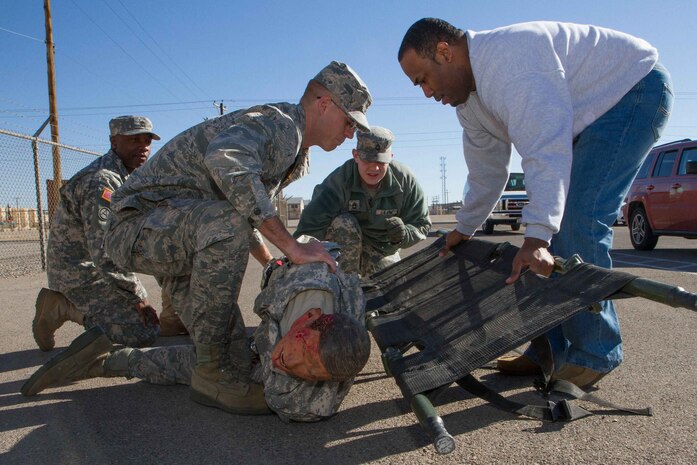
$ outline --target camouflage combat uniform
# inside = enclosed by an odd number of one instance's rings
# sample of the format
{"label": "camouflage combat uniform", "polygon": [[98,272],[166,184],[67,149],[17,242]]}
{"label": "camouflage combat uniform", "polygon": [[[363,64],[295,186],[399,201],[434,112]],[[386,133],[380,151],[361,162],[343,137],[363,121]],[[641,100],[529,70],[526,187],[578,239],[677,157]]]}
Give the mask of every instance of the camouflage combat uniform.
{"label": "camouflage combat uniform", "polygon": [[[342,247],[339,262],[346,272],[357,272],[364,276],[369,275],[399,260],[399,249],[412,246],[425,238],[431,227],[426,198],[412,171],[406,166],[395,161],[391,161],[377,191],[372,193],[364,187],[355,161],[351,159],[331,173],[321,184],[315,187],[311,201],[303,211],[294,236],[307,235],[320,239],[339,243]],[[387,237],[385,219],[396,216],[402,219],[407,229],[405,239],[395,245]]]}
{"label": "camouflage combat uniform", "polygon": [[[265,398],[270,408],[284,421],[317,421],[335,414],[354,381],[337,381],[311,382],[293,377],[276,370],[270,361],[273,349],[282,336],[280,322],[290,300],[301,293],[326,291],[334,295],[334,312],[347,314],[363,322],[365,302],[357,277],[353,274],[344,274],[340,268],[332,274],[324,263],[293,265],[286,264],[272,273],[268,284],[256,299],[255,312],[263,320],[254,335],[254,345],[259,355],[259,362],[254,365],[252,379],[264,385]],[[194,345],[163,347],[139,350],[133,349],[123,349],[128,355],[128,377],[134,377],[156,384],[189,384],[193,367],[196,361]]]}
{"label": "camouflage combat uniform", "polygon": [[270,200],[286,185],[307,173],[310,151],[301,147],[305,118],[303,106],[285,103],[253,107],[208,120],[179,134],[158,151],[147,164],[137,170],[112,197],[113,220],[104,247],[114,261],[125,268],[155,276],[171,297],[172,303],[195,342],[208,345],[221,344],[228,356],[230,369],[244,377],[250,374],[252,357],[237,301],[250,250],[262,244],[261,236],[254,228],[277,214]]}
{"label": "camouflage combat uniform", "polygon": [[145,289],[134,273],[124,272],[104,255],[101,247],[110,214],[112,193],[124,183],[129,174],[125,166],[116,153],[111,150],[76,174],[61,188],[61,201],[52,221],[47,250],[47,271],[49,288],[63,294],[84,316],[84,326],[88,329],[99,325],[113,342],[131,346],[150,345],[158,335],[159,326],[151,324],[144,326],[134,306],[148,295]]}

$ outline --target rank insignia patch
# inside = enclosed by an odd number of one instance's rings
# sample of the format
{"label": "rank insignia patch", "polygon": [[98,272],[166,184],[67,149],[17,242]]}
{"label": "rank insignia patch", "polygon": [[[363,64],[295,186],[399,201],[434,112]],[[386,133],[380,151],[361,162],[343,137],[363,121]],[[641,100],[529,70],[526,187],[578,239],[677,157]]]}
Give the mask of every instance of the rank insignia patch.
{"label": "rank insignia patch", "polygon": [[101,207],[98,211],[98,218],[102,221],[106,221],[111,213],[110,209],[105,207]]}
{"label": "rank insignia patch", "polygon": [[113,191],[105,187],[100,197],[108,202],[111,202],[111,198]]}
{"label": "rank insignia patch", "polygon": [[351,211],[360,211],[360,201],[358,200],[350,200],[348,203],[348,210]]}

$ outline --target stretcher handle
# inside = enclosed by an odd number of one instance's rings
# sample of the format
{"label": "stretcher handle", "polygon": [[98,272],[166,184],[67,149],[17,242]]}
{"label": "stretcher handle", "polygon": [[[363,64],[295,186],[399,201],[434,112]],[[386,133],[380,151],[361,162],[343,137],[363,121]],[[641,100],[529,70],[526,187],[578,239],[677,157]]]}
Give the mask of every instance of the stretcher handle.
{"label": "stretcher handle", "polygon": [[437,453],[443,455],[451,453],[455,448],[455,440],[447,431],[442,420],[426,395],[422,394],[417,394],[412,398],[411,405],[412,410],[417,417],[422,428],[428,435],[432,439],[434,447]]}
{"label": "stretcher handle", "polygon": [[[687,291],[683,287],[670,285],[645,278],[637,277],[621,288],[619,292],[636,297],[640,297],[677,308],[685,308],[690,310],[697,311],[697,295]],[[578,264],[583,263],[578,255],[574,255],[566,260],[556,256],[554,270],[562,274],[568,271]]]}
{"label": "stretcher handle", "polygon": [[[455,442],[453,437],[448,433],[442,420],[433,406],[426,394],[416,394],[411,400],[410,405],[418,420],[421,427],[432,440],[435,449],[437,453],[442,455],[451,453],[455,448]],[[403,351],[409,350],[406,347],[401,350],[394,347],[388,347],[381,355],[384,369],[388,375],[393,376],[391,370],[391,363],[403,357]]]}

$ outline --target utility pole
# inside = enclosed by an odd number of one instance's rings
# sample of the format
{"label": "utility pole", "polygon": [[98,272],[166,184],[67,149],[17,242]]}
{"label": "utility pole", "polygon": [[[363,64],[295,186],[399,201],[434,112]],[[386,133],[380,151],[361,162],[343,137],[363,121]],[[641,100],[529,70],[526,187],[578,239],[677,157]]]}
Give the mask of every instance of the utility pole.
{"label": "utility pole", "polygon": [[[46,38],[45,42],[46,46],[47,60],[48,85],[49,107],[50,114],[49,116],[51,132],[51,138],[54,144],[59,144],[59,133],[55,86],[54,46],[53,39],[52,30],[51,9],[50,0],[44,0]],[[49,211],[54,211],[58,203],[60,188],[62,183],[61,164],[60,150],[58,145],[52,145],[53,165],[53,173],[54,177],[51,190],[48,195]]]}
{"label": "utility pole", "polygon": [[217,104],[216,101],[214,101],[213,106],[219,109],[219,113],[221,116],[223,115],[226,108],[224,105],[223,101],[221,100],[220,104]]}

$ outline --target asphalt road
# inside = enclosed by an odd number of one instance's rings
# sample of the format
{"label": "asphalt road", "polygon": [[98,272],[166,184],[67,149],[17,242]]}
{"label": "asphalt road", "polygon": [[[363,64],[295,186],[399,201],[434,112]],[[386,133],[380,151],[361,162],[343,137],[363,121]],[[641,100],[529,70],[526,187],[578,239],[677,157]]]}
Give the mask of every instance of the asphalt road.
{"label": "asphalt road", "polygon": [[[46,282],[44,274],[36,273],[22,277],[0,279],[0,464],[302,464],[317,463],[337,465],[365,463],[542,464],[697,464],[697,356],[694,342],[697,335],[697,313],[636,298],[617,302],[625,343],[625,363],[599,383],[597,394],[617,403],[638,407],[653,406],[654,417],[612,415],[591,405],[580,403],[598,414],[570,423],[545,423],[516,417],[498,410],[456,388],[449,388],[436,406],[458,447],[450,456],[437,455],[404,401],[395,383],[384,375],[377,347],[336,417],[317,424],[284,424],[274,416],[254,417],[235,416],[190,402],[186,386],[164,387],[120,378],[88,380],[46,391],[33,398],[24,398],[17,392],[26,378],[53,354],[38,351],[30,333],[36,294]],[[676,285],[697,293],[697,242],[678,238],[660,238],[657,250],[638,253],[631,248],[625,228],[617,228],[613,256],[618,267],[636,275]],[[490,386],[517,401],[541,402],[530,387],[532,378],[507,378],[481,368],[475,373]],[[248,326],[255,326],[258,321],[251,311],[262,267],[251,262],[240,301]],[[57,332],[57,347],[64,347],[82,331],[70,322]],[[506,232],[503,226],[486,239],[521,244],[523,234]],[[158,286],[151,277],[143,277],[153,302],[159,306]],[[160,339],[161,344],[187,343],[187,337]]]}

